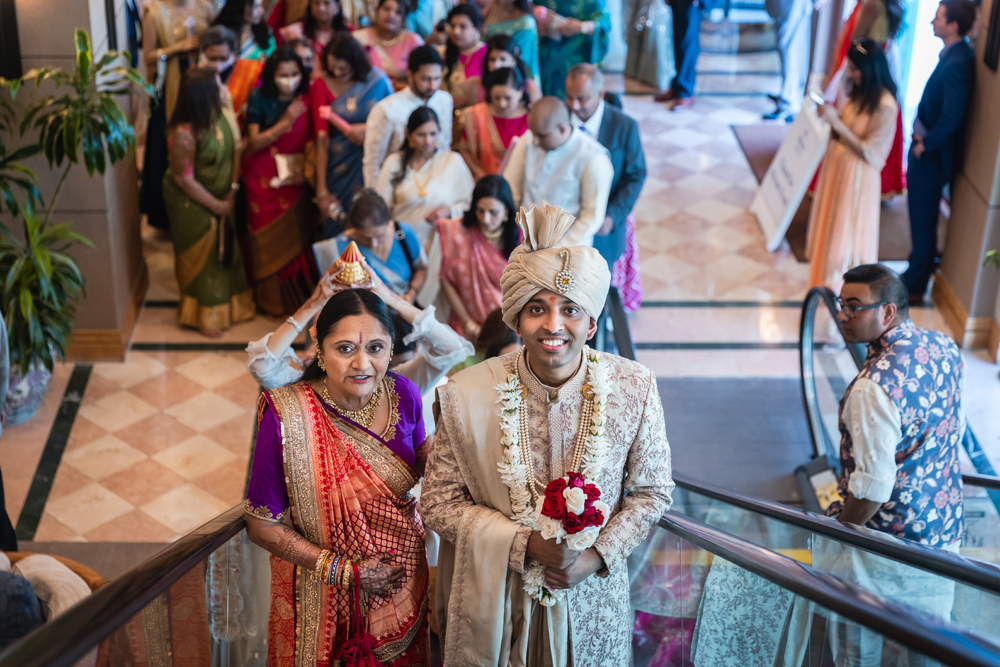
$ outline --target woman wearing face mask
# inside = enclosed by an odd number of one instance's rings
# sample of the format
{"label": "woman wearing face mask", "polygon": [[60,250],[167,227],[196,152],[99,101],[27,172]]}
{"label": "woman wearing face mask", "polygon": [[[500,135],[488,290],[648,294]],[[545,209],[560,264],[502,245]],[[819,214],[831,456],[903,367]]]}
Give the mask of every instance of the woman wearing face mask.
{"label": "woman wearing face mask", "polygon": [[478,182],[473,193],[471,205],[462,218],[437,221],[441,250],[441,288],[451,308],[449,323],[453,329],[472,341],[476,341],[487,316],[501,305],[500,278],[510,254],[519,243],[519,234],[515,219],[516,210],[510,187],[501,175],[488,175]]}
{"label": "woman wearing face mask", "polygon": [[374,25],[357,30],[353,35],[365,47],[372,65],[386,72],[392,80],[397,90],[405,88],[409,54],[424,43],[422,38],[414,32],[404,29],[409,7],[405,0],[380,0],[375,16]]}
{"label": "woman wearing face mask", "polygon": [[300,59],[289,46],[278,48],[269,58],[264,67],[261,85],[251,93],[247,111],[248,138],[243,166],[248,207],[247,216],[250,279],[257,308],[270,315],[283,317],[292,314],[307,297],[315,280],[309,249],[316,223],[315,212],[308,197],[303,171],[305,146],[311,137],[312,129],[304,98],[309,88]]}
{"label": "woman wearing face mask", "polygon": [[338,34],[329,42],[324,50],[321,68],[310,93],[309,105],[317,135],[315,156],[316,188],[317,203],[323,216],[327,218],[325,236],[333,236],[343,231],[339,213],[348,207],[356,191],[363,186],[363,144],[367,117],[375,104],[392,93],[392,86],[384,72],[371,66],[363,47],[349,34]]}
{"label": "woman wearing face mask", "polygon": [[165,211],[162,187],[163,177],[168,165],[166,135],[167,122],[174,110],[182,76],[188,67],[196,63],[199,46],[199,38],[208,27],[214,13],[212,3],[207,0],[154,0],[145,8],[143,22],[143,54],[148,80],[154,84],[157,92],[155,104],[151,104],[144,157],[142,188],[140,196],[141,211],[147,215],[148,224],[163,231],[170,226]]}
{"label": "woman wearing face mask", "polygon": [[295,39],[304,39],[312,46],[316,60],[320,59],[325,46],[337,32],[349,32],[352,28],[347,23],[342,15],[340,2],[336,0],[309,0],[304,19],[281,28],[277,34],[279,45]]}
{"label": "woman wearing face mask", "polygon": [[228,0],[212,24],[226,27],[236,35],[238,40],[237,60],[260,61],[262,64],[275,49],[275,39],[271,28],[263,21],[264,13],[264,0]]}
{"label": "woman wearing face mask", "polygon": [[474,3],[456,5],[448,14],[449,38],[445,52],[445,67],[442,88],[450,92],[454,100],[454,108],[457,110],[482,101],[483,94],[481,83],[488,48],[481,38],[483,20],[478,6]]}
{"label": "woman wearing face mask", "polygon": [[499,174],[506,157],[514,141],[526,133],[528,126],[528,98],[523,77],[517,69],[503,67],[487,75],[483,86],[487,93],[488,101],[465,108],[458,114],[455,129],[455,150],[463,157],[476,180],[490,174]]}
{"label": "woman wearing face mask", "polygon": [[248,286],[232,217],[239,177],[240,135],[223,113],[217,71],[195,67],[184,74],[180,94],[168,127],[169,167],[163,183],[165,204],[175,251],[177,279],[180,288],[179,319],[181,324],[199,329],[206,336],[216,338],[230,325],[253,317],[255,310],[251,292]]}

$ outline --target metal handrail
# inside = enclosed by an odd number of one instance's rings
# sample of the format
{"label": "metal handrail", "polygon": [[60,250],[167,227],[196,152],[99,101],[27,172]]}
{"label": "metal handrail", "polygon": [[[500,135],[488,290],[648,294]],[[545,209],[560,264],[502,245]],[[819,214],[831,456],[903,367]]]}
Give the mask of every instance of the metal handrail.
{"label": "metal handrail", "polygon": [[69,667],[125,623],[179,579],[245,528],[243,507],[237,505],[164,549],[112,582],[98,590],[65,612],[0,653],[0,667]]}
{"label": "metal handrail", "polygon": [[959,664],[971,667],[1000,667],[1000,646],[981,636],[938,618],[870,593],[829,574],[741,539],[674,511],[669,511],[659,520],[659,526],[687,541],[822,607],[862,625],[944,664]]}
{"label": "metal handrail", "polygon": [[795,508],[776,502],[743,495],[705,482],[697,481],[675,474],[673,478],[678,487],[759,514],[786,524],[796,526],[862,550],[881,556],[994,593],[1000,594],[1000,566],[970,558],[913,542],[905,541],[864,528],[845,524],[826,516]]}

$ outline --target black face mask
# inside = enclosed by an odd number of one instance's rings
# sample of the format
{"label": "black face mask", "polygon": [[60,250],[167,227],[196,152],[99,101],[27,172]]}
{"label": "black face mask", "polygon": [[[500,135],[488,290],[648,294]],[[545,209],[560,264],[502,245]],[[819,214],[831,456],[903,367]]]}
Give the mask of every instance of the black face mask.
{"label": "black face mask", "polygon": [[310,81],[312,68],[311,67],[303,66],[302,71],[303,80]]}

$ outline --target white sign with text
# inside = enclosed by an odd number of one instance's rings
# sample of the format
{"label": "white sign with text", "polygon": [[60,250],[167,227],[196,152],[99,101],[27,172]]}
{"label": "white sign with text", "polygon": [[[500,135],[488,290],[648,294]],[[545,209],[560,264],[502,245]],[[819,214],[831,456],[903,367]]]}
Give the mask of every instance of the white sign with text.
{"label": "white sign with text", "polygon": [[763,231],[767,244],[767,250],[772,252],[778,248],[826,151],[830,130],[828,124],[817,116],[815,105],[807,104],[797,116],[758,188],[750,209],[757,219]]}

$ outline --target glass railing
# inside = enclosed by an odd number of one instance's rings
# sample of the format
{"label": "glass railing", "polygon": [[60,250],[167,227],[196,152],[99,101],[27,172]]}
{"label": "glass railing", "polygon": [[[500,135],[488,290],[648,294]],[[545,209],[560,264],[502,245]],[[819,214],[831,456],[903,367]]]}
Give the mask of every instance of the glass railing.
{"label": "glass railing", "polygon": [[[976,559],[985,549],[963,545],[960,550],[947,550],[924,546],[863,527],[847,526],[833,519],[773,502],[751,498],[680,477],[675,495],[674,509],[714,527],[838,577],[865,590],[930,613],[940,613],[958,625],[1000,641],[1000,568],[992,563]],[[996,551],[990,550],[991,561],[996,559]]]}
{"label": "glass railing", "polygon": [[643,544],[630,556],[629,567],[635,622],[633,639],[634,663],[637,667],[705,665],[903,665],[907,664],[1000,665],[1000,647],[980,635],[958,627],[936,613],[923,613],[877,596],[798,560],[758,546],[673,511],[667,513]]}

